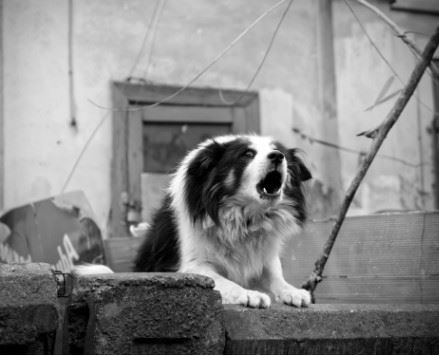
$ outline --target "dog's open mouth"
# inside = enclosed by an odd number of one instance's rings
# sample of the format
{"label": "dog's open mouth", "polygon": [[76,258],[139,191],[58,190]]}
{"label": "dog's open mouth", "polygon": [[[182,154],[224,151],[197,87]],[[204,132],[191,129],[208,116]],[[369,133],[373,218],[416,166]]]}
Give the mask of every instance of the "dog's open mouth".
{"label": "dog's open mouth", "polygon": [[270,199],[278,197],[281,193],[282,183],[282,174],[278,171],[275,170],[268,172],[266,176],[257,184],[257,190],[261,198]]}

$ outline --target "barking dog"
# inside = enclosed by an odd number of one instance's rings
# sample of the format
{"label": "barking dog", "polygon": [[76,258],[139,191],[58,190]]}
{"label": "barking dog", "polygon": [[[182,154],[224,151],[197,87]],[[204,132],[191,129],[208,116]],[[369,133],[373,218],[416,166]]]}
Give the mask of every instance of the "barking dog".
{"label": "barking dog", "polygon": [[185,157],[175,174],[163,204],[156,214],[135,260],[135,271],[173,271],[202,274],[215,280],[215,287],[221,294],[223,303],[265,308],[270,306],[271,299],[299,307],[309,305],[311,297],[308,291],[296,288],[286,282],[283,276],[279,255],[284,241],[299,232],[305,220],[305,204],[301,186],[302,182],[311,178],[311,174],[296,154],[295,149],[286,149],[269,138],[254,135],[229,135],[206,140]]}

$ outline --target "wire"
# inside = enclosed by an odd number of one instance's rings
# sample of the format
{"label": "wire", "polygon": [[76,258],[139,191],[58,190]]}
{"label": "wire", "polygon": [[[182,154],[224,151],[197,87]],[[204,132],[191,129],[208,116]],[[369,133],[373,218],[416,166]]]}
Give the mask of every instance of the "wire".
{"label": "wire", "polygon": [[128,75],[127,80],[130,80],[137,66],[144,51],[145,50],[147,41],[149,37],[151,26],[155,19],[156,18],[161,0],[157,0],[154,7],[153,14],[151,17],[146,29],[145,33],[140,50],[139,50],[138,54]]}
{"label": "wire", "polygon": [[[290,0],[283,13],[282,14],[280,19],[272,35],[268,45],[262,58],[256,70],[248,84],[245,90],[246,92],[250,89],[259,73],[267,58],[269,54],[274,43],[275,39],[282,24],[294,0]],[[224,98],[223,93],[220,88],[218,92],[221,100],[224,104],[229,105],[234,105],[240,101],[245,95],[243,92],[235,101],[228,101]]]}
{"label": "wire", "polygon": [[87,100],[97,107],[101,109],[113,111],[126,111],[130,111],[129,112],[141,110],[145,108],[153,108],[158,106],[174,98],[184,91],[200,78],[204,74],[212,67],[231,49],[254,27],[266,16],[287,0],[281,0],[275,4],[265,11],[260,15],[237,36],[209,63],[190,80],[182,87],[173,93],[152,104],[140,106],[124,108],[119,108],[107,107],[100,105],[89,99]]}
{"label": "wire", "polygon": [[151,62],[152,54],[154,49],[158,24],[162,13],[166,4],[166,0],[163,0],[161,4],[160,10],[158,13],[157,18],[153,26],[151,44],[147,59],[145,72],[144,77],[145,81],[147,79]]}
{"label": "wire", "polygon": [[[304,133],[303,131],[298,128],[292,127],[292,131],[297,134],[303,139],[307,139],[311,144],[315,142],[316,143],[336,149],[342,151],[355,154],[359,154],[363,156],[368,152],[360,150],[341,146],[337,144],[313,137],[309,135]],[[413,168],[417,168],[425,165],[429,165],[429,163],[424,163],[424,162],[417,164],[412,163],[403,159],[387,155],[377,154],[376,157],[389,160],[395,161],[405,165]]]}
{"label": "wire", "polygon": [[64,193],[64,192],[68,185],[74,173],[86,150],[100,128],[106,120],[109,115],[108,111],[101,119],[95,128],[90,135],[83,147],[80,153],[75,161],[70,172],[69,173],[61,190],[61,194]]}

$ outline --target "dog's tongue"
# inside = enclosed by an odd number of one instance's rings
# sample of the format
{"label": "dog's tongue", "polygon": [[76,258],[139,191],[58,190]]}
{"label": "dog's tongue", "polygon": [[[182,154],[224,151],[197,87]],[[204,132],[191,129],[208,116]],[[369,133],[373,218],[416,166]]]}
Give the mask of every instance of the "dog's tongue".
{"label": "dog's tongue", "polygon": [[282,176],[280,172],[276,171],[270,171],[266,176],[263,181],[262,187],[265,188],[265,189],[268,194],[272,194],[277,192],[281,187],[282,183]]}

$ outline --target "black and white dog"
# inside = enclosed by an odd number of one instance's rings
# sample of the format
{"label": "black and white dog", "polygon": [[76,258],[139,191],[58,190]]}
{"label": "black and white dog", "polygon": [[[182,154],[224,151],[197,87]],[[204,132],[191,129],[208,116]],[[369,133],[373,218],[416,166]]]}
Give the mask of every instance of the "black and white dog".
{"label": "black and white dog", "polygon": [[279,255],[284,241],[300,231],[306,217],[302,182],[312,178],[310,173],[293,149],[288,150],[268,137],[252,135],[229,135],[206,140],[186,156],[174,175],[168,192],[162,206],[156,213],[135,261],[135,271],[150,272],[167,271],[203,274],[215,280],[215,287],[221,294],[224,303],[240,304],[252,307],[268,307],[271,302],[270,296],[281,302],[299,307],[310,305],[311,299],[308,291],[296,288],[286,282],[283,276]]}

